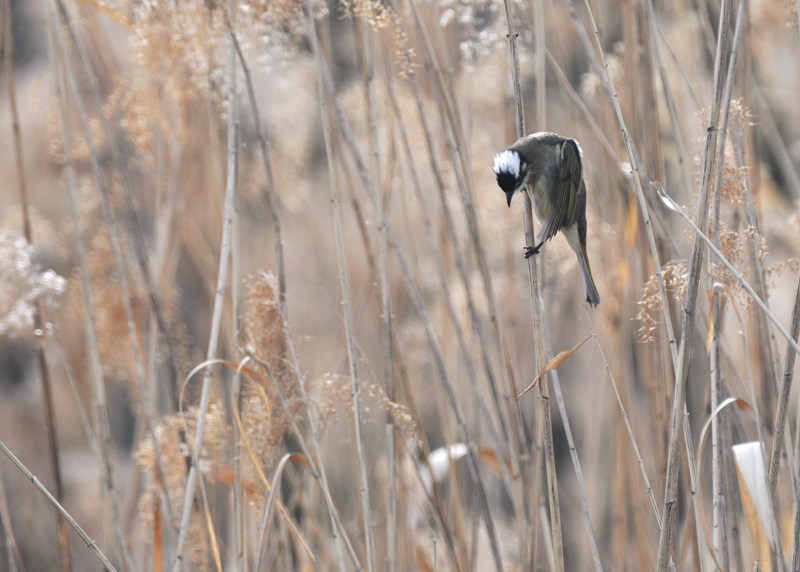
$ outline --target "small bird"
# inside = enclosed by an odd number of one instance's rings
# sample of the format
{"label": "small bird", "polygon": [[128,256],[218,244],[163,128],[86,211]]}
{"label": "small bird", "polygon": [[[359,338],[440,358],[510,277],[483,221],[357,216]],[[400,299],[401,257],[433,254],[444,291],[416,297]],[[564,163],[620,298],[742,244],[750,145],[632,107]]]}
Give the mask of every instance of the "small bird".
{"label": "small bird", "polygon": [[533,247],[525,247],[525,258],[538,253],[542,245],[561,231],[577,256],[586,292],[586,302],[595,307],[601,302],[592,275],[586,249],[587,222],[586,217],[586,189],[583,177],[583,165],[582,150],[576,141],[551,132],[539,132],[524,137],[494,157],[494,170],[498,184],[505,193],[508,207],[515,192],[527,190],[538,218],[542,225],[538,235],[540,243]]}

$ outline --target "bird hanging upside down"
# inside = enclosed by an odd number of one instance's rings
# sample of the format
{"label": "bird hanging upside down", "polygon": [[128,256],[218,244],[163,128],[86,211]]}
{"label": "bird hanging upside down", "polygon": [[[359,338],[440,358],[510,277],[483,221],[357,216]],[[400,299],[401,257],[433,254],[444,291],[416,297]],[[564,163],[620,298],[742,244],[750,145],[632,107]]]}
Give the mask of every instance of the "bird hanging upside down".
{"label": "bird hanging upside down", "polygon": [[494,170],[498,184],[505,193],[509,208],[513,194],[526,190],[532,202],[534,210],[542,226],[538,235],[539,243],[532,247],[525,246],[525,258],[537,253],[543,244],[561,231],[572,249],[576,253],[586,292],[586,302],[595,307],[601,302],[592,275],[586,249],[587,222],[586,217],[586,189],[583,177],[583,161],[581,148],[576,141],[554,133],[540,132],[524,137],[494,157]]}

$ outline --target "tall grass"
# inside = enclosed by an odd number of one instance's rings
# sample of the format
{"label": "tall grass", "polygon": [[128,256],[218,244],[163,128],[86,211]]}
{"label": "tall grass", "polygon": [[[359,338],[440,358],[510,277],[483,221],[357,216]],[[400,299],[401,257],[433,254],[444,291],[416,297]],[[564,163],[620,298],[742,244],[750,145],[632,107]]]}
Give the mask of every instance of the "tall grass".
{"label": "tall grass", "polygon": [[[800,317],[797,223],[800,60],[797,6],[786,1],[652,2],[345,1],[338,3],[274,1],[139,3],[52,0],[2,4],[2,173],[0,228],[0,560],[2,569],[125,570],[691,570],[800,569],[800,420],[793,380]],[[524,199],[507,208],[491,171],[492,157],[522,134],[547,129],[581,141],[588,192],[588,251],[603,303],[596,310],[585,304],[575,256],[559,236],[527,263],[521,255],[539,226]]]}

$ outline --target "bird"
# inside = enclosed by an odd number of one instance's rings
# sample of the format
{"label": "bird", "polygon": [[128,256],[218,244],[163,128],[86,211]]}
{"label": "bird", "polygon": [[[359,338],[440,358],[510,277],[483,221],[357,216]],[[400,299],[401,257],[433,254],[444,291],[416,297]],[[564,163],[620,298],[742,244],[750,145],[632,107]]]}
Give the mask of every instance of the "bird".
{"label": "bird", "polygon": [[538,235],[539,243],[534,247],[525,246],[525,259],[538,253],[543,244],[551,239],[560,231],[576,254],[586,293],[586,301],[595,308],[601,301],[593,279],[587,252],[586,186],[584,181],[583,154],[577,141],[552,132],[538,132],[521,138],[512,145],[494,156],[493,168],[499,187],[504,191],[509,208],[514,194],[527,190],[538,219],[542,225]]}

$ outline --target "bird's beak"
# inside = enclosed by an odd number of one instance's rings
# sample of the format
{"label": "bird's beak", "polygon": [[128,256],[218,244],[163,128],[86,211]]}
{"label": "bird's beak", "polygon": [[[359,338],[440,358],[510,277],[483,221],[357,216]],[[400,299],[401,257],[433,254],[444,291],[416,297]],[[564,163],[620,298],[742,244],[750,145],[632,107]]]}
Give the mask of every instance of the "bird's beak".
{"label": "bird's beak", "polygon": [[510,207],[511,200],[513,196],[514,193],[512,192],[506,192],[507,202],[508,207]]}

